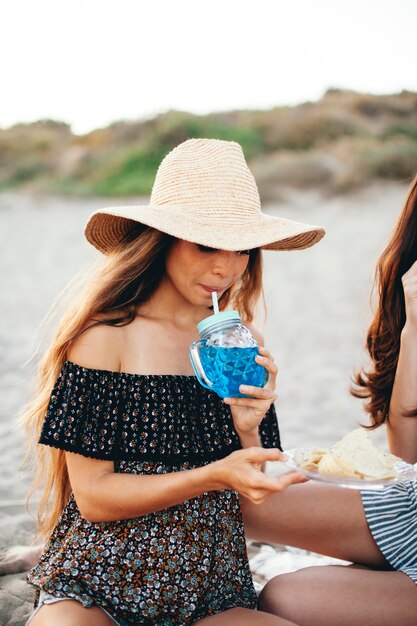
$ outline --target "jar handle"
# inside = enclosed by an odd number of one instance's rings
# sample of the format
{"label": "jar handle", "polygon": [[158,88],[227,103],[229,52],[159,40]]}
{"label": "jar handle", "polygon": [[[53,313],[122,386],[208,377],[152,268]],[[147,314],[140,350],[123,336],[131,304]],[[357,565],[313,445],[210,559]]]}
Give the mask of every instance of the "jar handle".
{"label": "jar handle", "polygon": [[213,388],[213,383],[207,378],[206,374],[202,365],[199,351],[200,347],[206,343],[205,340],[199,340],[193,342],[189,348],[189,352],[190,360],[197,378],[201,385],[210,390],[214,389]]}

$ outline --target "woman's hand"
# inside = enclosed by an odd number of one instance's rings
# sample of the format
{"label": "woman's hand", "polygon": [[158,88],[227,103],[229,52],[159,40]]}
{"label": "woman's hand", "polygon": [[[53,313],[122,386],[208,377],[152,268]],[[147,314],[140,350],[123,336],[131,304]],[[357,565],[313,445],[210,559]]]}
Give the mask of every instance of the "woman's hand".
{"label": "woman's hand", "polygon": [[278,369],[271,355],[263,346],[259,346],[259,354],[255,358],[256,362],[264,367],[268,371],[269,375],[267,383],[263,388],[252,386],[241,385],[238,391],[252,397],[232,398],[225,398],[224,402],[230,406],[233,420],[236,431],[239,435],[245,435],[256,432],[260,423],[273,402],[278,398],[275,392],[276,381]]}
{"label": "woman's hand", "polygon": [[273,493],[282,491],[292,484],[300,483],[308,480],[301,473],[291,472],[275,478],[266,476],[262,471],[262,464],[266,461],[274,461],[285,460],[285,455],[276,448],[269,449],[258,447],[252,447],[236,451],[221,460],[211,463],[207,468],[211,473],[211,478],[217,489],[233,489],[256,504],[263,502],[267,497]]}
{"label": "woman's hand", "polygon": [[405,302],[406,322],[405,327],[414,331],[415,333],[417,330],[417,260],[406,273],[402,276],[402,280]]}

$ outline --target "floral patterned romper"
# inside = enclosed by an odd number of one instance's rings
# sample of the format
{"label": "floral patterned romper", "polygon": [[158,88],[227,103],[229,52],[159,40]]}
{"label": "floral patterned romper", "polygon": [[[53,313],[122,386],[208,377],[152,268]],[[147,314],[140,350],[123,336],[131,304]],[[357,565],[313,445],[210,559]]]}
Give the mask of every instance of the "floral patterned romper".
{"label": "floral patterned romper", "polygon": [[[50,537],[38,564],[28,574],[27,581],[38,589],[58,598],[76,598],[85,608],[96,604],[121,623],[134,625],[187,626],[202,618],[235,607],[255,608],[257,600],[248,563],[243,525],[237,491],[219,490],[206,493],[161,511],[122,521],[90,522],[82,517],[72,494]],[[199,467],[224,457],[241,446],[233,425],[230,410],[215,393],[204,389],[193,375],[143,375],[86,368],[67,360],[54,385],[39,443],[93,458],[114,461],[115,472],[135,474],[161,474]],[[262,445],[266,447],[281,447],[275,410],[272,405],[260,426]]]}

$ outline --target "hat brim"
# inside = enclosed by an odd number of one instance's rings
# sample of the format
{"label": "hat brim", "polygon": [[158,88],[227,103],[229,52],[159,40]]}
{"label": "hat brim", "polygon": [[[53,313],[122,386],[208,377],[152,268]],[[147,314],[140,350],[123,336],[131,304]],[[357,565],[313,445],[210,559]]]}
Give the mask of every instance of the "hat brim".
{"label": "hat brim", "polygon": [[203,221],[194,215],[183,216],[189,211],[189,207],[181,207],[177,205],[126,206],[106,208],[96,211],[90,216],[84,231],[88,241],[102,253],[107,254],[119,243],[136,222],[156,229],[180,239],[219,249],[234,251],[256,248],[275,250],[291,250],[308,248],[320,241],[326,232],[320,227],[261,213],[250,219],[236,220],[236,216],[229,220],[213,214],[213,219]]}

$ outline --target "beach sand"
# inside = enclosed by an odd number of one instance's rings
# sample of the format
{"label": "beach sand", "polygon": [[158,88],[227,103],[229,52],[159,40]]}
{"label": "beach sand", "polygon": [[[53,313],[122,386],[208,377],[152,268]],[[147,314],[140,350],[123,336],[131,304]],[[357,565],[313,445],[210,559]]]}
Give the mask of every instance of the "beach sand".
{"label": "beach sand", "polygon": [[[328,199],[315,192],[287,192],[286,201],[263,209],[273,214],[326,227],[327,235],[316,247],[303,251],[265,252],[265,293],[268,309],[266,324],[258,314],[258,325],[264,330],[266,347],[272,352],[279,366],[277,410],[284,448],[330,445],[361,423],[368,423],[360,402],[349,395],[349,384],[353,369],[367,363],[367,357],[363,347],[366,329],[371,317],[370,295],[376,259],[386,242],[403,204],[407,188],[401,185],[386,184],[372,186],[353,195]],[[15,417],[30,391],[32,366],[21,367],[37,344],[37,333],[41,320],[57,295],[74,273],[97,258],[98,253],[83,239],[83,229],[87,217],[93,209],[124,203],[146,203],[146,199],[112,200],[82,200],[32,196],[16,193],[1,193],[0,197],[1,249],[0,277],[3,295],[0,330],[1,363],[0,452],[0,549],[32,544],[34,532],[34,505],[29,514],[24,505],[30,479],[30,469],[19,470],[24,448],[24,437]],[[247,546],[258,591],[272,575],[312,564],[325,564],[334,560],[282,547],[251,543]],[[22,626],[31,610],[32,590],[25,582],[25,571],[0,577],[0,625]],[[19,549],[11,554],[18,570],[28,569],[24,562],[19,562]],[[385,447],[385,432],[381,429],[374,436],[376,444]]]}

